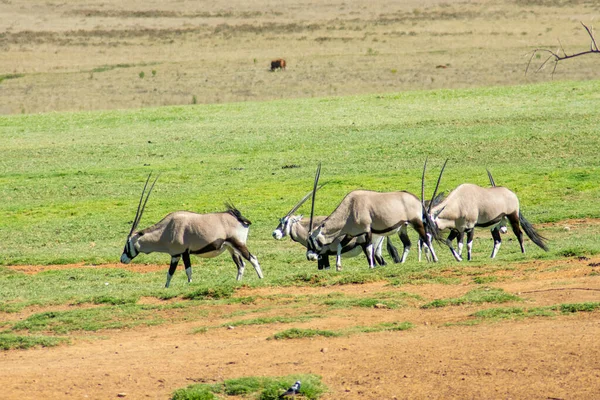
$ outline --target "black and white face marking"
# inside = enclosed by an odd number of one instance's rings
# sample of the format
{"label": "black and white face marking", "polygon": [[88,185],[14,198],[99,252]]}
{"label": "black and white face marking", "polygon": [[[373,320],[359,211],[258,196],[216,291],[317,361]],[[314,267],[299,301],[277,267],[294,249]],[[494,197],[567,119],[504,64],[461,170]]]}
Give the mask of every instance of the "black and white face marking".
{"label": "black and white face marking", "polygon": [[136,248],[133,241],[133,238],[129,238],[125,246],[120,260],[122,264],[123,263],[126,264],[130,263],[132,259],[136,257],[139,253],[139,252]]}
{"label": "black and white face marking", "polygon": [[272,236],[273,234],[274,239],[279,240],[288,235],[289,235],[290,228],[290,224],[287,222],[291,221],[289,216],[284,216],[286,217],[281,218],[279,224],[275,230],[274,230]]}

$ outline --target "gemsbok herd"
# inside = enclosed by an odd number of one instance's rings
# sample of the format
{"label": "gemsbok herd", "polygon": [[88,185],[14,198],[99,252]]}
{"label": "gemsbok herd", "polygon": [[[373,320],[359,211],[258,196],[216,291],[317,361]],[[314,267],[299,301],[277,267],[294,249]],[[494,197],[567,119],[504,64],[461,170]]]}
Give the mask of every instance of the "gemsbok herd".
{"label": "gemsbok herd", "polygon": [[[491,186],[486,188],[467,183],[460,185],[446,195],[438,191],[447,160],[441,170],[431,200],[425,201],[425,184],[426,160],[423,169],[420,198],[406,191],[382,192],[355,190],[347,194],[329,216],[314,216],[316,194],[324,185],[319,186],[321,164],[317,168],[313,187],[280,221],[272,236],[278,241],[287,236],[305,247],[307,260],[317,261],[319,269],[329,269],[329,256],[336,255],[336,270],[342,270],[342,256],[351,257],[364,253],[370,268],[386,264],[382,254],[383,241],[387,239],[387,251],[395,263],[405,263],[411,246],[407,229],[410,225],[418,234],[419,262],[423,251],[428,261],[439,261],[433,246],[433,241],[445,242],[456,260],[462,261],[463,236],[467,236],[467,259],[471,260],[475,227],[490,227],[494,243],[491,258],[495,258],[501,245],[501,233],[508,232],[505,224],[509,223],[519,243],[521,252],[525,253],[523,232],[538,246],[547,252],[546,239],[538,233],[522,214],[516,194],[505,187],[497,186],[489,170],[487,171]],[[137,209],[120,261],[127,264],[140,253],[161,252],[172,256],[165,286],[168,287],[179,262],[182,257],[188,281],[192,282],[191,254],[210,259],[228,250],[238,270],[237,281],[243,279],[245,260],[250,262],[262,280],[263,273],[257,258],[248,251],[246,243],[251,222],[233,205],[227,203],[225,212],[202,214],[186,211],[171,212],[157,223],[142,230],[137,230],[147,202],[158,177],[153,182],[144,198],[150,179],[149,175],[144,186]],[[311,212],[308,221],[296,212],[310,198],[312,198]],[[390,238],[397,233],[403,245],[403,252],[400,257]],[[441,233],[449,230],[447,238],[443,241]],[[452,244],[457,239],[458,251]]]}

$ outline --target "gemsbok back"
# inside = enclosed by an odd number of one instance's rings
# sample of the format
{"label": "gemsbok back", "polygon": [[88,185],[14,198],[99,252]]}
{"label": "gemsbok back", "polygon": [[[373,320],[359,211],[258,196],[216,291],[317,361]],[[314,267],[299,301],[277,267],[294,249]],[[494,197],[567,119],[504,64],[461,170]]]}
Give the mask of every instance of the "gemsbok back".
{"label": "gemsbok back", "polygon": [[374,257],[373,236],[388,236],[398,233],[404,246],[401,262],[405,261],[411,245],[407,232],[408,224],[413,227],[430,250],[434,261],[438,261],[426,230],[427,219],[425,219],[423,202],[414,195],[404,191],[382,193],[364,190],[355,190],[346,195],[338,206],[320,225],[313,229],[314,199],[320,173],[320,165],[315,178],[313,193],[313,202],[309,227],[310,235],[308,241],[307,259],[315,259],[327,246],[337,242],[338,252],[344,242],[352,238],[365,237],[364,244],[361,245],[367,257],[370,268],[374,268]]}
{"label": "gemsbok back", "polygon": [[150,178],[150,174],[143,189],[135,217],[120,260],[123,264],[127,264],[139,254],[157,252],[166,253],[171,256],[170,267],[168,271],[165,287],[169,287],[171,279],[181,258],[183,258],[188,281],[192,282],[192,272],[190,254],[194,254],[204,258],[211,258],[217,256],[226,250],[230,252],[232,258],[238,269],[237,280],[242,280],[245,267],[244,259],[248,260],[254,267],[259,277],[263,279],[263,273],[256,257],[251,254],[246,246],[246,242],[251,222],[247,219],[232,205],[226,204],[227,211],[214,213],[202,214],[186,211],[178,211],[170,213],[157,223],[143,230],[135,231],[142,217],[146,204],[158,177],[154,181],[144,201],[144,195]]}
{"label": "gemsbok back", "polygon": [[[519,208],[519,201],[515,193],[502,186],[497,186],[488,170],[490,181],[493,186],[489,188],[483,188],[477,185],[468,183],[460,185],[455,189],[441,202],[429,210],[430,217],[438,230],[450,229],[451,233],[445,241],[457,261],[463,261],[461,256],[452,245],[453,240],[463,234],[467,233],[467,242],[468,260],[471,260],[474,231],[474,227],[492,227],[492,235],[494,239],[494,247],[492,251],[491,258],[496,256],[501,244],[500,232],[502,228],[504,218],[508,219],[513,231],[519,242],[522,253],[525,253],[522,228],[530,239],[543,250],[548,251],[544,237],[540,235],[524,217]],[[444,172],[442,168],[438,182]]]}
{"label": "gemsbok back", "polygon": [[[306,248],[308,248],[309,227],[309,220],[305,219],[302,215],[293,215],[312,195],[312,191],[310,191],[283,217],[280,219],[279,224],[272,234],[275,240],[280,240],[288,236],[295,242],[299,243]],[[359,238],[353,238],[341,248],[341,254],[347,257],[353,257],[362,253],[361,247],[365,239],[363,236]],[[318,259],[318,269],[327,269],[330,267],[329,256],[333,255],[337,255],[337,244],[332,244],[320,253]],[[375,259],[380,266],[386,264],[381,253],[383,241],[383,237],[378,237],[374,239],[375,245]],[[387,250],[396,263],[400,261],[396,249],[388,238],[387,245]],[[313,223],[317,225],[321,224],[327,217],[325,216],[313,217]],[[337,271],[341,270],[341,260],[336,260]],[[323,185],[316,189],[319,190]]]}

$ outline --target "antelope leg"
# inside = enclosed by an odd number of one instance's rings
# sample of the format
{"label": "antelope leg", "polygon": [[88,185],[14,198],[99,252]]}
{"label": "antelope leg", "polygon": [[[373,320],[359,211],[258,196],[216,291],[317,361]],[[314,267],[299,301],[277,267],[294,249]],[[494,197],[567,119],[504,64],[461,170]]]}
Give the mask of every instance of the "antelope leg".
{"label": "antelope leg", "polygon": [[462,261],[462,259],[461,255],[457,253],[452,244],[452,241],[459,236],[460,232],[456,230],[452,230],[446,240],[446,244],[447,244],[456,260],[460,262]]}
{"label": "antelope leg", "polygon": [[494,240],[494,245],[490,259],[491,258],[495,258],[500,248],[502,240],[501,238],[500,231],[501,228],[496,227],[490,231]]}
{"label": "antelope leg", "polygon": [[188,279],[188,283],[192,283],[192,272],[190,256],[189,252],[186,251],[186,252],[182,254],[182,256],[185,268],[186,274]]}
{"label": "antelope leg", "polygon": [[467,232],[467,249],[468,261],[471,261],[472,259],[472,250],[474,234],[474,229],[471,229],[471,230]]}
{"label": "antelope leg", "polygon": [[180,255],[176,255],[171,257],[170,267],[167,273],[167,278],[165,286],[165,288],[168,288],[173,275],[176,269],[178,264],[181,257]]}
{"label": "antelope leg", "polygon": [[400,262],[403,263],[405,262],[411,246],[411,242],[407,232],[406,224],[405,226],[404,224],[400,230],[399,235],[404,247],[402,256]]}

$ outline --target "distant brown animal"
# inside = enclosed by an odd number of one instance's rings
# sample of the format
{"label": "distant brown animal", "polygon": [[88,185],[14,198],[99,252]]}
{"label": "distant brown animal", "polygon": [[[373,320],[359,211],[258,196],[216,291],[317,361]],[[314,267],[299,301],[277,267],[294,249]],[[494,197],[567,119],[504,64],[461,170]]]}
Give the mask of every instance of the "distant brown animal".
{"label": "distant brown animal", "polygon": [[277,59],[272,61],[271,62],[271,71],[273,71],[277,69],[285,69],[286,67],[286,61],[283,59]]}

